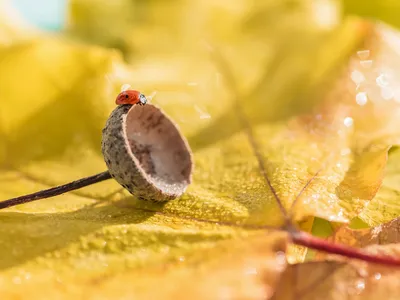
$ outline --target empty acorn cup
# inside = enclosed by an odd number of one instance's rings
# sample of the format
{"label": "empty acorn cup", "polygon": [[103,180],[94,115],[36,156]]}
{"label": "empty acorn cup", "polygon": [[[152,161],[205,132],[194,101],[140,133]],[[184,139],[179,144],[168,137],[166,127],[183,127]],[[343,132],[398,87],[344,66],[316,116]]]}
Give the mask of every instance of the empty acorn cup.
{"label": "empty acorn cup", "polygon": [[165,201],[173,199],[183,194],[191,181],[191,175],[193,167],[191,151],[187,142],[175,124],[156,106],[147,103],[147,98],[138,91],[128,90],[119,94],[116,101],[119,105],[111,114],[102,133],[102,151],[108,170],[104,172],[76,180],[72,182],[30,194],[17,197],[0,202],[0,209],[55,196],[96,183],[113,178],[133,195],[142,200],[159,201]]}
{"label": "empty acorn cup", "polygon": [[191,152],[187,142],[173,122],[158,108],[152,104],[140,105],[128,105],[124,104],[117,107],[111,114],[103,131],[102,150],[105,161],[112,177],[133,195],[142,200],[166,201],[180,196],[191,182],[192,164]]}

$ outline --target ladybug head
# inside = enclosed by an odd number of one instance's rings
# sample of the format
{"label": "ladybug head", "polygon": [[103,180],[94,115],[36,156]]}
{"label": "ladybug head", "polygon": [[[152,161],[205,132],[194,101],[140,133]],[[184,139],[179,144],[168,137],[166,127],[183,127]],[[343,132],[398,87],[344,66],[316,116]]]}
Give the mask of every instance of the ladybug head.
{"label": "ladybug head", "polygon": [[141,105],[145,105],[147,102],[147,97],[146,99],[145,95],[141,94],[139,96],[139,104]]}

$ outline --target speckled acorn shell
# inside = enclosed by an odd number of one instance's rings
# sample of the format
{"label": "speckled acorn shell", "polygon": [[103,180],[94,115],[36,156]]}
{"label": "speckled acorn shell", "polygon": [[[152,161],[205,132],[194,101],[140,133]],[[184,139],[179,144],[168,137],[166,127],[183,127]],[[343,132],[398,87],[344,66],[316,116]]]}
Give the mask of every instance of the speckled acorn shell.
{"label": "speckled acorn shell", "polygon": [[158,108],[151,104],[141,105],[120,105],[112,112],[102,133],[102,150],[105,161],[112,177],[138,199],[154,201],[166,201],[181,196],[191,182],[191,176],[193,167],[191,150],[186,140],[180,133],[176,125]]}

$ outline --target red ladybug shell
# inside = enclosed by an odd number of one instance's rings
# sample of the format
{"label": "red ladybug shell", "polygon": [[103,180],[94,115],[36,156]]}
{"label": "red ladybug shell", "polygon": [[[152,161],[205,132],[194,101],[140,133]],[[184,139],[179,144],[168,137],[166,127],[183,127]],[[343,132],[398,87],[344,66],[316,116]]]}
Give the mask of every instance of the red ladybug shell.
{"label": "red ladybug shell", "polygon": [[141,93],[139,91],[133,90],[128,90],[124,91],[117,95],[116,102],[117,105],[128,104],[134,105],[140,102],[140,97]]}

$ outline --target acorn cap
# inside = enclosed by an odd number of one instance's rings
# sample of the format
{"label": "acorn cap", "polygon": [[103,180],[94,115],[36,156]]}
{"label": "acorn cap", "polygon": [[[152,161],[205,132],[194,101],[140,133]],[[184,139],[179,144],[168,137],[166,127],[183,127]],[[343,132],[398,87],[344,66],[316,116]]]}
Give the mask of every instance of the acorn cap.
{"label": "acorn cap", "polygon": [[165,201],[181,196],[191,182],[191,175],[193,167],[191,151],[187,142],[175,124],[158,108],[151,104],[141,105],[120,105],[112,112],[103,131],[102,150],[105,161],[112,177],[132,194],[142,200]]}

